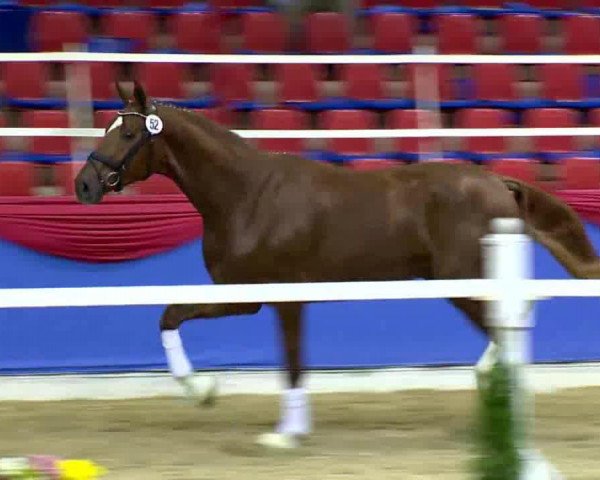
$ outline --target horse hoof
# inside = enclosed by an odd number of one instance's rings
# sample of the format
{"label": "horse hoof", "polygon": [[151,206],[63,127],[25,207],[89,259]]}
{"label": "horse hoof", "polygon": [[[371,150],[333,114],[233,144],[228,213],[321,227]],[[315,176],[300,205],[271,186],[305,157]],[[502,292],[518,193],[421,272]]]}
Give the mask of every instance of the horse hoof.
{"label": "horse hoof", "polygon": [[215,405],[218,392],[218,386],[217,382],[216,377],[210,375],[208,386],[205,388],[203,397],[200,400],[200,405],[204,407],[211,407]]}
{"label": "horse hoof", "polygon": [[216,377],[212,376],[202,377],[196,377],[192,375],[177,380],[182,384],[186,397],[196,405],[202,407],[206,407],[213,406],[216,402],[217,393],[218,387]]}
{"label": "horse hoof", "polygon": [[262,434],[257,438],[256,443],[263,447],[274,449],[293,449],[299,447],[300,443],[298,437],[294,435],[274,432],[275,433],[270,433]]}

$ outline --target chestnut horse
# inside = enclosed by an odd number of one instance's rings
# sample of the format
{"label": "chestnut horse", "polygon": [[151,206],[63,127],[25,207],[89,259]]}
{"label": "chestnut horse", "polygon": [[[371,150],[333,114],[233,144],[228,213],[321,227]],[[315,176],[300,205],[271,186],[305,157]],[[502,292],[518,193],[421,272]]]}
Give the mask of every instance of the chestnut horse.
{"label": "chestnut horse", "polygon": [[[208,272],[215,283],[254,283],[399,280],[404,279],[454,279],[481,278],[483,272],[480,239],[489,232],[490,220],[499,217],[522,217],[530,235],[547,249],[576,278],[600,278],[600,262],[577,216],[565,203],[531,185],[492,174],[480,167],[431,162],[370,171],[355,171],[290,155],[263,152],[201,114],[148,100],[142,87],[136,82],[131,98],[117,85],[125,106],[75,179],[76,196],[83,203],[99,203],[105,194],[158,173],[172,179],[204,218],[203,252]],[[293,447],[312,430],[308,397],[302,385],[302,303],[274,303],[278,316],[286,362],[288,386],[283,395],[281,418],[274,432],[260,435],[259,443],[275,447]],[[211,304],[169,305],[160,319],[161,337],[170,371],[192,398],[206,403],[214,397],[215,379],[195,377],[178,332],[181,324],[187,320],[253,314],[260,310],[261,304]],[[472,299],[450,299],[490,341],[487,353],[491,354],[494,345],[485,325],[483,302]]]}

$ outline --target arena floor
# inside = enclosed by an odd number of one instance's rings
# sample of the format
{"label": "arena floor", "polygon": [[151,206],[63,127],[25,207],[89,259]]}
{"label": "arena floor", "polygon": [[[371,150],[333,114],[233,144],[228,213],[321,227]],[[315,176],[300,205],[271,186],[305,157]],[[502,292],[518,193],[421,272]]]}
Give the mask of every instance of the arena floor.
{"label": "arena floor", "polygon": [[[322,394],[313,396],[316,432],[302,449],[291,452],[267,452],[253,445],[254,435],[268,430],[278,415],[278,398],[269,396],[225,396],[211,409],[198,409],[179,399],[154,399],[127,401],[0,402],[0,456],[40,453],[93,459],[111,470],[107,478],[135,480],[168,479],[346,479],[357,478],[465,480],[472,452],[470,443],[475,392],[410,391],[401,393],[359,394]],[[600,471],[600,387],[570,390],[537,396],[537,444],[569,480],[596,480]]]}

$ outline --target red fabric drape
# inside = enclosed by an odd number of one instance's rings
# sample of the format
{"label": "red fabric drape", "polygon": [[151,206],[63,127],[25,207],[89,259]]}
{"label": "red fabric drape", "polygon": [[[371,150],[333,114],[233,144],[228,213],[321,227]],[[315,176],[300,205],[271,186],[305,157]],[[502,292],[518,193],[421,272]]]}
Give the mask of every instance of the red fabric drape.
{"label": "red fabric drape", "polygon": [[[202,233],[202,219],[183,195],[144,195],[140,196],[109,196],[99,205],[81,205],[72,197],[0,197],[0,238],[10,241],[46,254],[77,260],[96,262],[113,262],[137,259],[170,250],[199,237]],[[555,193],[572,206],[585,221],[600,225],[600,190],[569,190]]]}
{"label": "red fabric drape", "polygon": [[202,220],[198,213],[183,195],[145,195],[141,196],[109,196],[99,205],[81,205],[72,197],[0,197],[0,238],[52,255],[77,260],[96,262],[112,262],[137,259],[173,249],[202,235]]}
{"label": "red fabric drape", "polygon": [[567,203],[580,215],[583,220],[600,226],[600,190],[564,190],[555,193],[557,196]]}

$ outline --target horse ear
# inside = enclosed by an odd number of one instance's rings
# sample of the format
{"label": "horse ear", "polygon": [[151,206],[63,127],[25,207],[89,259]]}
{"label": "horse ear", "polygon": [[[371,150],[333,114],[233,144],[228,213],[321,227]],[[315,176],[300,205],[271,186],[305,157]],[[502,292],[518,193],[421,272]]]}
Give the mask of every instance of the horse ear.
{"label": "horse ear", "polygon": [[127,103],[129,97],[128,96],[119,81],[115,81],[115,86],[119,96],[124,103]]}
{"label": "horse ear", "polygon": [[146,94],[142,86],[136,81],[134,81],[134,97],[138,105],[141,107],[142,111],[145,111],[146,105]]}

